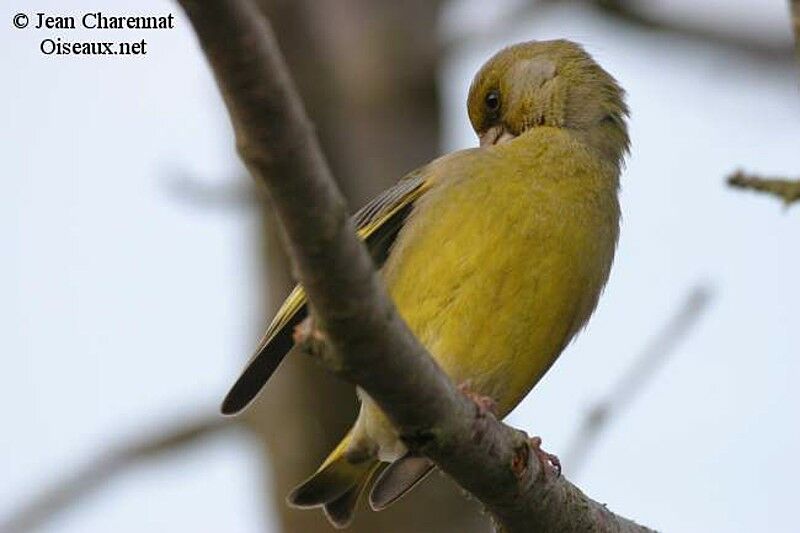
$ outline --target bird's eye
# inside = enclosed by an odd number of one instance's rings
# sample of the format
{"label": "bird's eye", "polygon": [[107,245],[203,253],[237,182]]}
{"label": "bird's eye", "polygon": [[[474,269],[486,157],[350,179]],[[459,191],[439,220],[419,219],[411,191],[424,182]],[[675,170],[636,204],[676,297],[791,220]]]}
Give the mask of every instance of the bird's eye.
{"label": "bird's eye", "polygon": [[500,106],[500,96],[498,91],[493,90],[487,93],[485,99],[485,104],[487,109],[491,112],[495,112],[499,110]]}

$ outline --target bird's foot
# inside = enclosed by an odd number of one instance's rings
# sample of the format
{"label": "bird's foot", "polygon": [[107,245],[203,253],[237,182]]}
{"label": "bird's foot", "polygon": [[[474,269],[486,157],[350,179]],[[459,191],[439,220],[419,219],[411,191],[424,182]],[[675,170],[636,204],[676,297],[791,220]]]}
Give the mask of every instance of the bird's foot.
{"label": "bird's foot", "polygon": [[530,446],[540,465],[545,476],[549,474],[554,474],[556,478],[561,476],[562,469],[560,459],[555,455],[549,453],[542,449],[542,439],[538,436],[530,437]]}
{"label": "bird's foot", "polygon": [[309,338],[313,335],[315,330],[313,318],[309,316],[296,325],[293,330],[293,341],[297,344],[301,344],[308,341]]}
{"label": "bird's foot", "polygon": [[323,332],[316,328],[313,318],[310,315],[294,327],[293,334],[293,340],[296,346],[300,349],[301,353],[315,357],[324,359],[326,352],[326,338]]}
{"label": "bird's foot", "polygon": [[496,414],[496,406],[495,402],[491,397],[478,394],[471,389],[471,383],[469,380],[462,383],[458,386],[458,390],[473,402],[477,406],[480,415],[484,415],[488,413]]}

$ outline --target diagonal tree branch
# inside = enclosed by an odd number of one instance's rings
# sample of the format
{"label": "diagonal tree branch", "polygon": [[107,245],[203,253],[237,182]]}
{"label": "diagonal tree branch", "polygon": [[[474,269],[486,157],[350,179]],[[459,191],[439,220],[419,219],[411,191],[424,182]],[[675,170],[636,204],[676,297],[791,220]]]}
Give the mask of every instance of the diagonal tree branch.
{"label": "diagonal tree branch", "polygon": [[728,177],[728,183],[731,187],[751,190],[768,193],[781,198],[787,207],[794,202],[800,200],[800,180],[791,180],[784,178],[765,178],[751,174],[747,174],[742,171],[738,171]]}
{"label": "diagonal tree branch", "polygon": [[410,332],[393,307],[346,212],[344,199],[335,185],[267,22],[247,0],[179,0],[189,17],[214,72],[234,124],[239,153],[256,180],[265,185],[277,211],[297,275],[308,293],[327,365],[338,374],[363,387],[387,413],[411,449],[429,457],[484,504],[505,531],[648,531],[593,501],[562,477],[556,477],[537,461],[526,435],[497,421],[458,391]]}
{"label": "diagonal tree branch", "polygon": [[4,533],[21,533],[38,529],[72,504],[91,494],[100,488],[112,478],[128,468],[199,443],[223,430],[241,425],[217,416],[207,416],[194,420],[188,420],[165,432],[110,450],[94,459],[84,467],[66,478],[60,480],[39,494],[24,506],[0,521],[0,530]]}

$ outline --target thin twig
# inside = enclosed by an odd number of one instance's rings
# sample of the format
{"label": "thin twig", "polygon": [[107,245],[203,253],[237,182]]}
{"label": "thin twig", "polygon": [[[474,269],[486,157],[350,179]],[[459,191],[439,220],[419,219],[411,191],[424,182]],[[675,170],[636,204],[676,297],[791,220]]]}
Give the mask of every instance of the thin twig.
{"label": "thin twig", "polygon": [[635,359],[633,364],[604,398],[596,403],[587,413],[582,424],[571,441],[564,456],[564,463],[574,477],[584,465],[591,449],[601,433],[617,415],[634,401],[637,395],[654,376],[659,367],[663,365],[681,341],[683,341],[705,312],[711,299],[711,290],[703,286],[698,286],[691,291],[678,311]]}
{"label": "thin twig", "polygon": [[292,83],[269,24],[247,0],[181,0],[219,83],[233,123],[240,155],[256,180],[265,184],[279,217],[296,272],[308,295],[317,326],[324,341],[330,369],[364,388],[386,413],[411,449],[432,458],[441,468],[484,504],[507,531],[647,531],[634,523],[610,512],[604,505],[594,502],[562,477],[551,476],[535,458],[526,435],[503,424],[482,410],[458,391],[400,319],[372,265],[372,260],[356,235],[344,201],[331,176],[307,116]]}
{"label": "thin twig", "polygon": [[223,430],[238,425],[235,421],[214,415],[196,420],[184,422],[163,433],[107,451],[70,476],[56,482],[10,516],[0,522],[0,530],[4,533],[20,533],[37,529],[76,502],[86,497],[107,483],[110,479],[126,470],[145,461],[152,460],[199,443]]}
{"label": "thin twig", "polygon": [[[789,179],[782,177],[765,178],[754,174],[749,174],[739,169],[727,178],[727,183],[734,188],[747,189],[767,193],[779,197],[787,207],[800,199],[800,179]],[[800,65],[800,0],[789,0],[790,14],[795,40],[795,56],[799,67]]]}
{"label": "thin twig", "polygon": [[767,193],[781,198],[786,206],[791,204],[796,201],[800,200],[800,179],[793,180],[784,178],[765,178],[752,174],[747,174],[742,171],[738,171],[728,177],[727,181],[730,186],[735,188],[746,189]]}

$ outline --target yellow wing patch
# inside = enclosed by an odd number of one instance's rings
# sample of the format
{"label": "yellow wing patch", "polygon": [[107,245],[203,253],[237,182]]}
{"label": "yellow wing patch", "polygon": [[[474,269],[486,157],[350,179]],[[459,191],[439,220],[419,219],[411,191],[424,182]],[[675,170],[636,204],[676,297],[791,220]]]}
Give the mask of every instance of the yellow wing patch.
{"label": "yellow wing patch", "polygon": [[[359,210],[353,218],[359,226],[357,230],[358,236],[369,245],[369,238],[374,234],[401,211],[409,206],[428,190],[429,184],[416,172],[379,196]],[[260,341],[255,353],[261,353],[269,344],[278,332],[280,332],[303,307],[306,302],[306,296],[302,286],[297,284],[282,304]]]}

